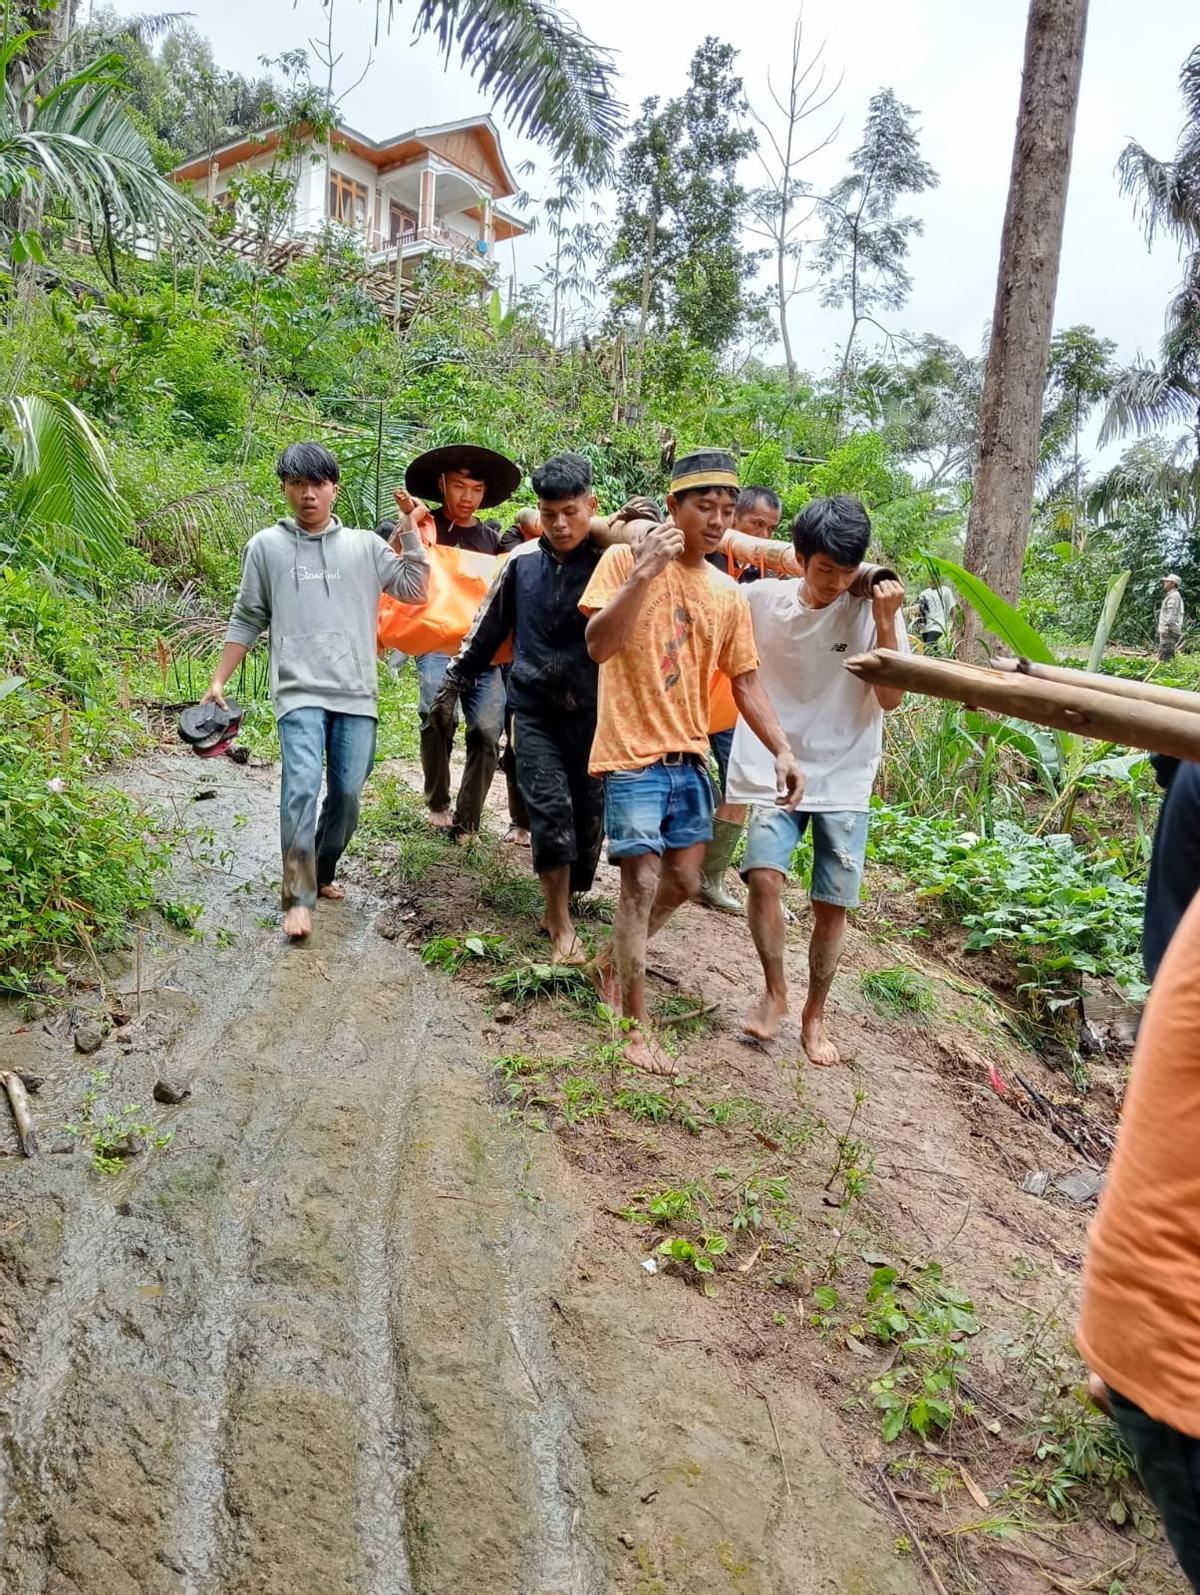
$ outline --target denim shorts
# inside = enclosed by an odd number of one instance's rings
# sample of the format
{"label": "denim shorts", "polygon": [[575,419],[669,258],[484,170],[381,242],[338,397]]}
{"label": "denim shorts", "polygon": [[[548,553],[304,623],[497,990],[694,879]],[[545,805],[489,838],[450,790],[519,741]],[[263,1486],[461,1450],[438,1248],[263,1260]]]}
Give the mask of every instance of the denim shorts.
{"label": "denim shorts", "polygon": [[609,862],[647,854],[662,855],[666,850],[677,851],[712,839],[714,807],[712,781],[702,762],[688,761],[677,764],[656,763],[639,770],[610,772],[604,775],[604,803]]}
{"label": "denim shorts", "polygon": [[727,781],[729,760],[731,755],[734,732],[733,728],[724,731],[711,733],[709,737],[710,749],[717,765],[717,789],[723,802]]}
{"label": "denim shorts", "polygon": [[857,907],[860,897],[870,814],[857,811],[821,812],[791,812],[778,808],[755,806],[751,812],[741,873],[744,879],[754,869],[770,869],[788,875],[795,851],[811,822],[814,858],[810,894],[811,899],[850,909]]}

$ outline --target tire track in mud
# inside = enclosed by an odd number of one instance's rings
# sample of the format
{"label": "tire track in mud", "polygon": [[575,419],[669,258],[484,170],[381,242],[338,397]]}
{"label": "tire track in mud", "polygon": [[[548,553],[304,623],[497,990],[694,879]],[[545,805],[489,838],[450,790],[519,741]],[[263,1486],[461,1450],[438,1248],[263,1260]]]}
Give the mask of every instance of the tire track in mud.
{"label": "tire track in mud", "polygon": [[[505,1178],[466,1023],[412,955],[381,941],[351,909],[323,906],[313,947],[291,950],[249,928],[255,903],[240,898],[244,947],[215,980],[211,949],[183,950],[175,1033],[144,1069],[193,1079],[193,1101],[174,1115],[175,1143],[108,1184],[83,1171],[81,1157],[20,1171],[26,1181],[53,1178],[68,1212],[57,1268],[2,1424],[12,1479],[0,1548],[0,1586],[9,1594],[218,1595],[319,1589],[322,1595],[393,1595],[465,1587],[578,1595],[594,1586],[577,1572],[576,1517],[557,1475],[568,1414],[514,1271],[519,1202],[506,1184],[498,1192],[508,1236],[454,1222],[470,1210],[429,1200],[421,1181],[430,1164],[469,1184],[468,1140]],[[432,1278],[446,1332],[430,1344],[428,1314],[405,1290],[413,1267]],[[479,1288],[463,1335],[463,1291],[442,1287],[446,1256]],[[260,803],[247,841],[271,838],[275,815]],[[137,1095],[125,1083],[135,1058],[117,1064],[119,1098]],[[490,1501],[474,1488],[481,1473],[498,1481]],[[530,1409],[528,1368],[536,1361],[539,1399]],[[414,1577],[407,1546],[415,1537],[420,1571]],[[442,1581],[449,1565],[467,1582]]]}

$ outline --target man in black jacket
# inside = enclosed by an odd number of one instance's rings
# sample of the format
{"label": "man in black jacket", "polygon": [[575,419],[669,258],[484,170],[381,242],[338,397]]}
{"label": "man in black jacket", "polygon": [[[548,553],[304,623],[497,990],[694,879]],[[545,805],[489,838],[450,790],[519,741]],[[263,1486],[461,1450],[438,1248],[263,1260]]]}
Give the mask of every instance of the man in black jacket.
{"label": "man in black jacket", "polygon": [[570,896],[591,888],[603,835],[603,786],[587,772],[595,726],[598,671],[585,646],[586,619],[577,605],[603,552],[590,539],[590,524],[597,507],[589,462],[577,454],[563,454],[550,459],[530,477],[537,497],[543,535],[516,548],[503,565],[433,703],[432,717],[449,715],[457,692],[488,671],[499,649],[511,636],[514,655],[508,679],[508,701],[513,713],[517,779],[529,813],[533,861],[545,898],[543,925],[551,939],[554,962],[584,963],[570,915]]}

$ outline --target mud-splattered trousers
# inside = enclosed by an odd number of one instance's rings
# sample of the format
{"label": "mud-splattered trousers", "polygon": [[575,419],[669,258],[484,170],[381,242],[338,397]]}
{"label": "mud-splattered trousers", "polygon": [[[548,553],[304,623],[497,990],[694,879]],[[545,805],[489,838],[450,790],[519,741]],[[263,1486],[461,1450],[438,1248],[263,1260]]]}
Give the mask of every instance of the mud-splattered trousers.
{"label": "mud-splattered trousers", "polygon": [[[283,865],[281,891],[283,909],[315,906],[319,887],[333,883],[338,862],[358,824],[362,789],[374,763],[377,723],[373,716],[342,714],[316,707],[302,707],[289,712],[278,723],[282,757],[280,821]],[[318,806],[324,765],[327,792],[318,817]]]}
{"label": "mud-splattered trousers", "polygon": [[[497,766],[505,713],[505,687],[499,667],[483,671],[476,681],[460,685],[458,695],[466,722],[465,763],[454,815],[455,826],[471,834],[479,830],[482,812]],[[444,812],[449,808],[451,793],[451,752],[458,718],[451,707],[449,716],[433,713],[433,705],[452,659],[448,655],[430,654],[417,658],[419,690],[420,748],[425,785],[425,803],[432,812]]]}
{"label": "mud-splattered trousers", "polygon": [[541,714],[518,708],[513,715],[516,774],[529,816],[534,870],[539,874],[569,865],[571,893],[587,892],[593,883],[604,833],[604,783],[588,774],[588,762],[595,729],[594,714]]}

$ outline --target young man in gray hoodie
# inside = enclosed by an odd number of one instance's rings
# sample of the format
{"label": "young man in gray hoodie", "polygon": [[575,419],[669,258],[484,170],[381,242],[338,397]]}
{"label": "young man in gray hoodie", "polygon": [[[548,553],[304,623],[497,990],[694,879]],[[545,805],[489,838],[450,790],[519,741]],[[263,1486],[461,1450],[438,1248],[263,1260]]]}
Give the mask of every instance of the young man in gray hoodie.
{"label": "young man in gray hoodie", "polygon": [[[292,515],[255,534],[244,551],[242,579],[218,665],[204,701],[224,705],[224,688],[264,629],[269,628],[270,682],[282,753],[281,826],[283,931],[293,939],[310,934],[316,897],[341,898],[345,890],[334,881],[337,864],[357,825],[362,788],[374,762],[377,722],[376,627],[380,592],[411,604],[426,601],[429,565],[416,531],[402,533],[400,556],[372,532],[345,527],[333,513],[341,476],[336,458],[319,444],[293,444],[280,455],[276,470]],[[326,797],[317,818],[323,761],[326,769]]]}

